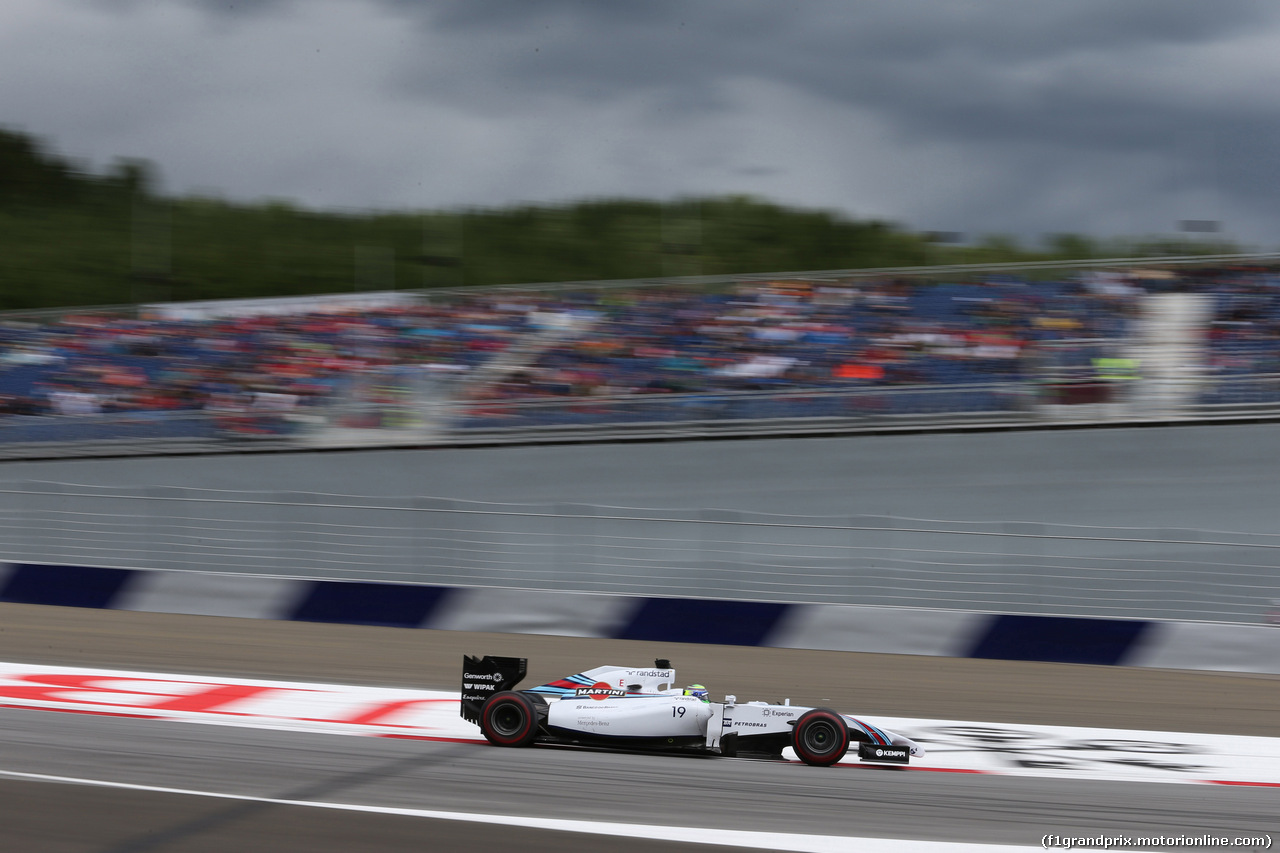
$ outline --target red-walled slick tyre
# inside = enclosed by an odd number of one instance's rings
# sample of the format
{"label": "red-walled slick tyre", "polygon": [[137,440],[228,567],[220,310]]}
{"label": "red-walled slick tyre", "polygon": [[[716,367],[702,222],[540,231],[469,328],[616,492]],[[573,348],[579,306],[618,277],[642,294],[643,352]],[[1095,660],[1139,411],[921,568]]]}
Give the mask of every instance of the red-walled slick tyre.
{"label": "red-walled slick tyre", "polygon": [[819,708],[811,710],[802,715],[796,723],[792,732],[792,746],[798,757],[807,764],[815,766],[829,766],[838,762],[846,753],[850,744],[850,732],[844,719],[834,711]]}
{"label": "red-walled slick tyre", "polygon": [[519,692],[507,691],[494,695],[486,702],[481,711],[480,727],[485,737],[494,745],[510,747],[524,747],[533,743],[538,733],[538,714],[533,700]]}

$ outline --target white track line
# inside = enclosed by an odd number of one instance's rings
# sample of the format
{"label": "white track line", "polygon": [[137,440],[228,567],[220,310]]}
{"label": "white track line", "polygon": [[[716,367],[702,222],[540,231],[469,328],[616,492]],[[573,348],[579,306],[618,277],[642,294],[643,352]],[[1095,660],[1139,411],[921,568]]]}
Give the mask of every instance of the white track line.
{"label": "white track line", "polygon": [[101,780],[27,773],[0,770],[0,777],[43,782],[61,783],[279,805],[479,823],[609,836],[704,844],[801,853],[845,853],[851,849],[864,853],[1006,853],[1040,850],[1039,846],[1018,846],[798,834],[559,819],[454,812],[274,798],[123,783]]}

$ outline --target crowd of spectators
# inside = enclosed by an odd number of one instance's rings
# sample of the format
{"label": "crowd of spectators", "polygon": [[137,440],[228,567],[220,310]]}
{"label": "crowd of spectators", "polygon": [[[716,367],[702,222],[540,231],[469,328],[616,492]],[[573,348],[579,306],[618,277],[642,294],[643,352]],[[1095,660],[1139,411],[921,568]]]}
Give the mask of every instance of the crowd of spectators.
{"label": "crowd of spectators", "polygon": [[1225,376],[1244,374],[1280,374],[1280,270],[1264,267],[1236,267],[1198,271],[1194,281],[1195,289],[1213,296],[1212,318],[1208,332],[1210,368],[1214,375]]}
{"label": "crowd of spectators", "polygon": [[11,322],[0,326],[0,410],[10,414],[78,415],[123,412],[174,412],[200,410],[231,413],[248,409],[286,410],[328,397],[349,376],[386,365],[422,365],[441,370],[466,371],[526,332],[527,306],[519,302],[474,299],[443,306],[423,304],[374,310],[235,316],[204,319],[123,318],[76,313],[45,323]]}
{"label": "crowd of spectators", "polygon": [[[0,414],[17,416],[200,411],[232,414],[249,409],[290,410],[330,398],[353,376],[385,367],[407,367],[458,375],[464,396],[474,402],[670,393],[991,383],[1025,380],[1033,375],[1048,345],[1056,341],[1122,338],[1143,293],[1153,289],[1189,289],[1213,294],[1216,306],[1210,333],[1220,367],[1254,370],[1280,367],[1280,275],[1270,268],[1231,268],[1160,274],[1092,273],[1057,282],[1029,282],[1004,275],[956,283],[912,279],[747,282],[702,290],[658,286],[542,293],[500,291],[376,308],[258,314],[244,304],[230,317],[119,317],[74,313],[46,323],[0,319]],[[559,329],[499,372],[475,369],[548,328]],[[571,318],[573,322],[549,324],[547,318]]]}
{"label": "crowd of spectators", "polygon": [[544,397],[999,382],[1023,379],[1033,370],[1039,344],[1052,340],[1117,337],[1136,308],[1136,290],[1098,291],[1078,282],[1031,284],[1007,277],[968,284],[934,283],[908,279],[843,283],[784,281],[745,284],[721,293],[695,293],[658,289],[577,294],[574,307],[588,319],[584,333],[547,350],[525,368],[477,392],[488,398]]}

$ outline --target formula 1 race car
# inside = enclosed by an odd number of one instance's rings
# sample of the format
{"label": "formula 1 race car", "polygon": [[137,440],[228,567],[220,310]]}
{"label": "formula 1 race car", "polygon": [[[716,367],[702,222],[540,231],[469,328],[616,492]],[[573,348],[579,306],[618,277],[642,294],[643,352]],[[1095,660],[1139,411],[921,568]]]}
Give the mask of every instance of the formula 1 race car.
{"label": "formula 1 race car", "polygon": [[497,746],[518,747],[541,743],[676,752],[680,751],[749,758],[781,758],[784,748],[791,747],[802,762],[825,767],[839,762],[856,741],[859,760],[901,765],[925,752],[916,742],[850,716],[826,709],[752,702],[739,703],[733,695],[714,703],[701,685],[675,687],[675,672],[666,659],[658,659],[652,668],[599,667],[526,690],[512,690],[528,673],[525,658],[463,656],[461,717],[479,726],[486,739]]}

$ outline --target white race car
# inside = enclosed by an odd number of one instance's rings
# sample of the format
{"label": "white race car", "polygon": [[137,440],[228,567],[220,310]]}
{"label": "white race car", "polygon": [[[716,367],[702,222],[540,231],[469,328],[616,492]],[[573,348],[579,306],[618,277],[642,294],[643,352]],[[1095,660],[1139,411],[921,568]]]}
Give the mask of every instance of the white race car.
{"label": "white race car", "polygon": [[924,749],[910,739],[830,709],[738,701],[733,695],[714,703],[702,686],[675,687],[675,670],[662,658],[651,668],[603,666],[525,690],[512,690],[527,674],[527,658],[463,656],[461,717],[480,726],[485,738],[497,746],[518,747],[542,743],[663,751],[684,751],[752,758],[781,758],[784,748],[791,747],[802,762],[825,767],[840,762],[854,741],[861,761],[902,764],[924,755]]}

